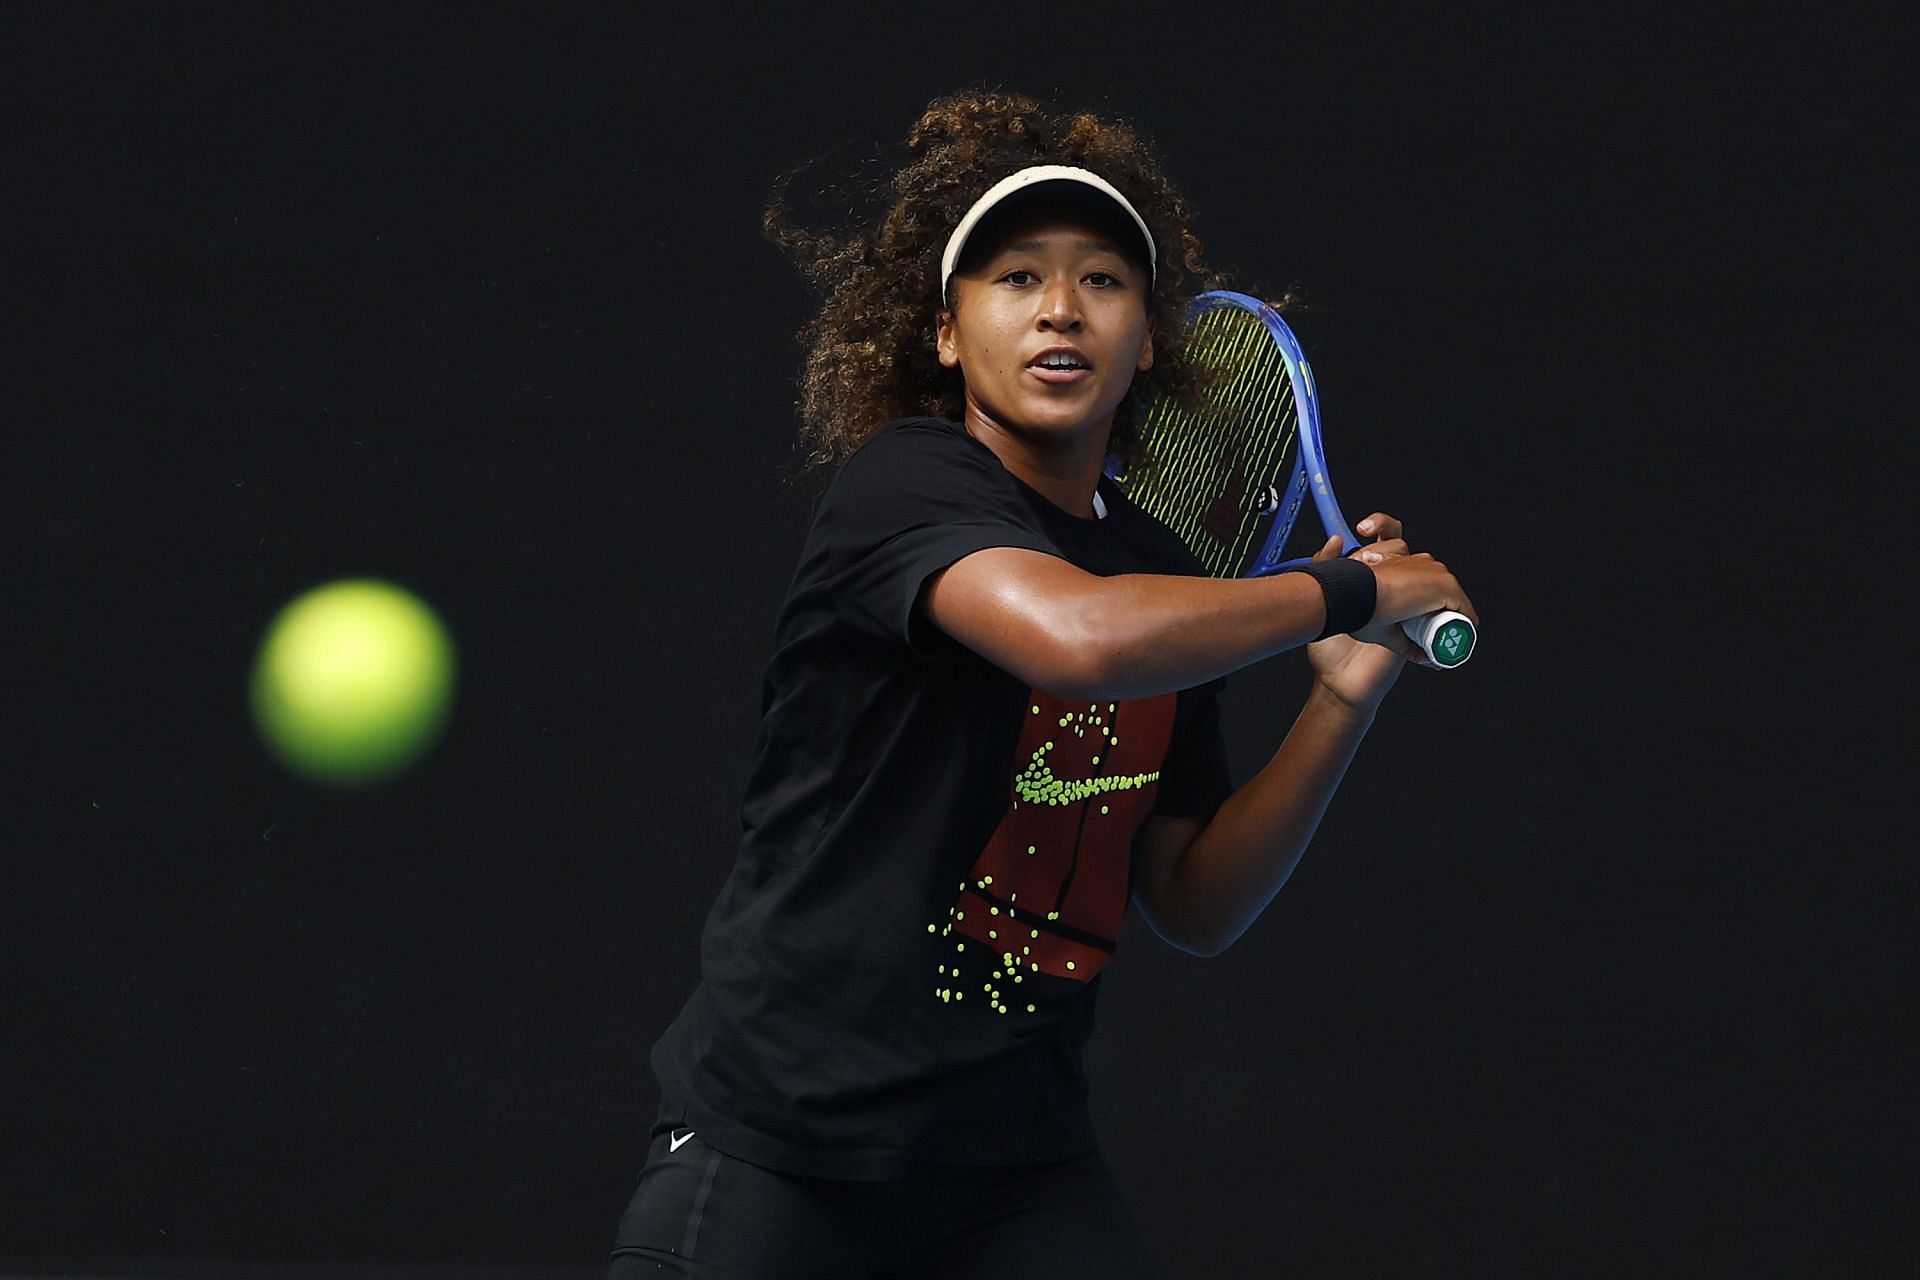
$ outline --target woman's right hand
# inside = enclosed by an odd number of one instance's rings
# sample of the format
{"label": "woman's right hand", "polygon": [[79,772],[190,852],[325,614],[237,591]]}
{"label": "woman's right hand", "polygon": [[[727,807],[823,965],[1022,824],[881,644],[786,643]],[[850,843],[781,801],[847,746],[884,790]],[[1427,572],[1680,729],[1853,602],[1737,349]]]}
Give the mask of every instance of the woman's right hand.
{"label": "woman's right hand", "polygon": [[1429,553],[1383,554],[1369,545],[1356,554],[1374,570],[1376,582],[1376,607],[1370,626],[1377,627],[1419,617],[1442,610],[1456,610],[1468,616],[1478,629],[1480,622],[1477,612],[1462,586],[1445,565]]}

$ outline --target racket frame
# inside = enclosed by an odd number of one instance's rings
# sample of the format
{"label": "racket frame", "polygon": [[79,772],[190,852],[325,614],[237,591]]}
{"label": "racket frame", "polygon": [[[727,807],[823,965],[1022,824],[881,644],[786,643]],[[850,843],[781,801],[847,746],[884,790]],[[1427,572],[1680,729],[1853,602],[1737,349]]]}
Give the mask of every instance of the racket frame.
{"label": "racket frame", "polygon": [[[1340,538],[1339,554],[1346,557],[1362,545],[1345,518],[1333,490],[1321,432],[1318,394],[1311,367],[1296,335],[1273,307],[1257,297],[1224,289],[1199,294],[1189,306],[1185,321],[1190,325],[1209,311],[1231,307],[1251,314],[1264,326],[1283,360],[1290,380],[1296,419],[1296,462],[1261,548],[1241,577],[1262,577],[1295,570],[1312,562],[1312,555],[1286,558],[1284,549],[1307,495],[1311,496],[1326,536]],[[1475,644],[1475,631],[1469,619],[1451,610],[1404,621],[1401,628],[1437,663],[1446,669],[1464,662]],[[1454,624],[1464,629],[1466,653],[1444,660],[1436,655],[1432,643],[1440,628]],[[1109,458],[1105,473],[1124,486],[1124,468],[1116,458]]]}
{"label": "racket frame", "polygon": [[1296,418],[1296,465],[1262,550],[1243,576],[1258,577],[1295,570],[1313,561],[1311,555],[1284,559],[1284,549],[1306,495],[1310,494],[1326,536],[1341,538],[1340,556],[1350,554],[1361,542],[1348,524],[1333,492],[1321,430],[1318,395],[1311,366],[1297,337],[1275,309],[1262,300],[1246,294],[1222,290],[1200,295],[1190,307],[1189,319],[1221,307],[1236,307],[1252,314],[1267,330],[1286,365],[1292,387]]}

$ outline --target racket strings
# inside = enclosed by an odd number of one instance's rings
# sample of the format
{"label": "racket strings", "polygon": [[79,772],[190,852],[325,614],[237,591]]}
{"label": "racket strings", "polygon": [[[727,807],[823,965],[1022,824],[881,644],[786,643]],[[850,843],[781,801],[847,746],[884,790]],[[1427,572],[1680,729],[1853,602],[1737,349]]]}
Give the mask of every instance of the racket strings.
{"label": "racket strings", "polygon": [[1139,429],[1140,443],[1152,463],[1126,484],[1129,499],[1179,536],[1212,575],[1239,576],[1264,540],[1263,533],[1274,517],[1267,491],[1286,488],[1298,425],[1292,385],[1284,361],[1260,321],[1236,309],[1221,309],[1198,316],[1187,341],[1187,356],[1211,379],[1208,394],[1197,410],[1162,401],[1149,408]]}

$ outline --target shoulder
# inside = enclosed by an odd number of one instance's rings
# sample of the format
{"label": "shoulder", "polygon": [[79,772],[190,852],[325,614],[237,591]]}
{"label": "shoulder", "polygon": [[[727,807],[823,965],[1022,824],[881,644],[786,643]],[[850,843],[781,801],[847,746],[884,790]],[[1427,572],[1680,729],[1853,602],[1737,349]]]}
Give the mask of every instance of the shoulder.
{"label": "shoulder", "polygon": [[863,466],[881,465],[910,457],[943,457],[957,460],[972,458],[975,454],[990,452],[971,437],[959,423],[937,417],[914,417],[892,421],[880,427],[840,464],[842,471],[856,464]]}
{"label": "shoulder", "polygon": [[934,496],[959,492],[975,495],[1010,488],[1004,468],[989,448],[969,435],[961,425],[943,418],[906,418],[886,423],[838,465],[827,486],[827,500],[865,499],[877,493]]}
{"label": "shoulder", "polygon": [[838,466],[815,508],[815,534],[852,532],[869,541],[910,529],[952,525],[1010,526],[1037,532],[1042,522],[993,451],[969,435],[960,424],[937,418],[910,418],[887,423]]}

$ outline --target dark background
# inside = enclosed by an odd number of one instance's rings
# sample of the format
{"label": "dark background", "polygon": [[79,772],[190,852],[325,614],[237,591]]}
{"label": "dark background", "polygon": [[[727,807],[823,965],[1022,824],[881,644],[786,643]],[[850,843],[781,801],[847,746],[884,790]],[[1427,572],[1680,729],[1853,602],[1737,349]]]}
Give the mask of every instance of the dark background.
{"label": "dark background", "polygon": [[[1130,117],[1158,140],[1216,262],[1262,291],[1298,285],[1345,500],[1396,512],[1470,584],[1487,630],[1471,667],[1402,681],[1293,882],[1240,944],[1211,962],[1173,952],[1133,920],[1106,987],[1091,1066],[1106,1150],[1170,1276],[1887,1272],[1913,1253],[1914,878],[1893,818],[1911,805],[1904,494],[1914,415],[1892,380],[1912,318],[1910,19],[1846,8],[1739,23],[1620,9],[1547,21],[1482,7],[895,9],[890,19],[724,7],[663,17],[632,7],[15,6],[6,9],[5,487],[26,520],[9,557],[0,1072],[0,1254],[22,1269],[184,1269],[221,1260],[597,1270],[639,1166],[655,1098],[645,1052],[695,982],[697,932],[729,862],[771,626],[810,507],[792,472],[794,331],[810,297],[757,227],[772,179],[808,159],[820,185],[877,171],[930,96],[981,80]],[[462,684],[450,736],[404,780],[364,796],[317,791],[278,772],[250,737],[244,675],[265,622],[298,591],[349,573],[393,578],[440,609],[461,648]],[[1305,684],[1292,656],[1235,678],[1227,718],[1241,777],[1277,745]]]}

